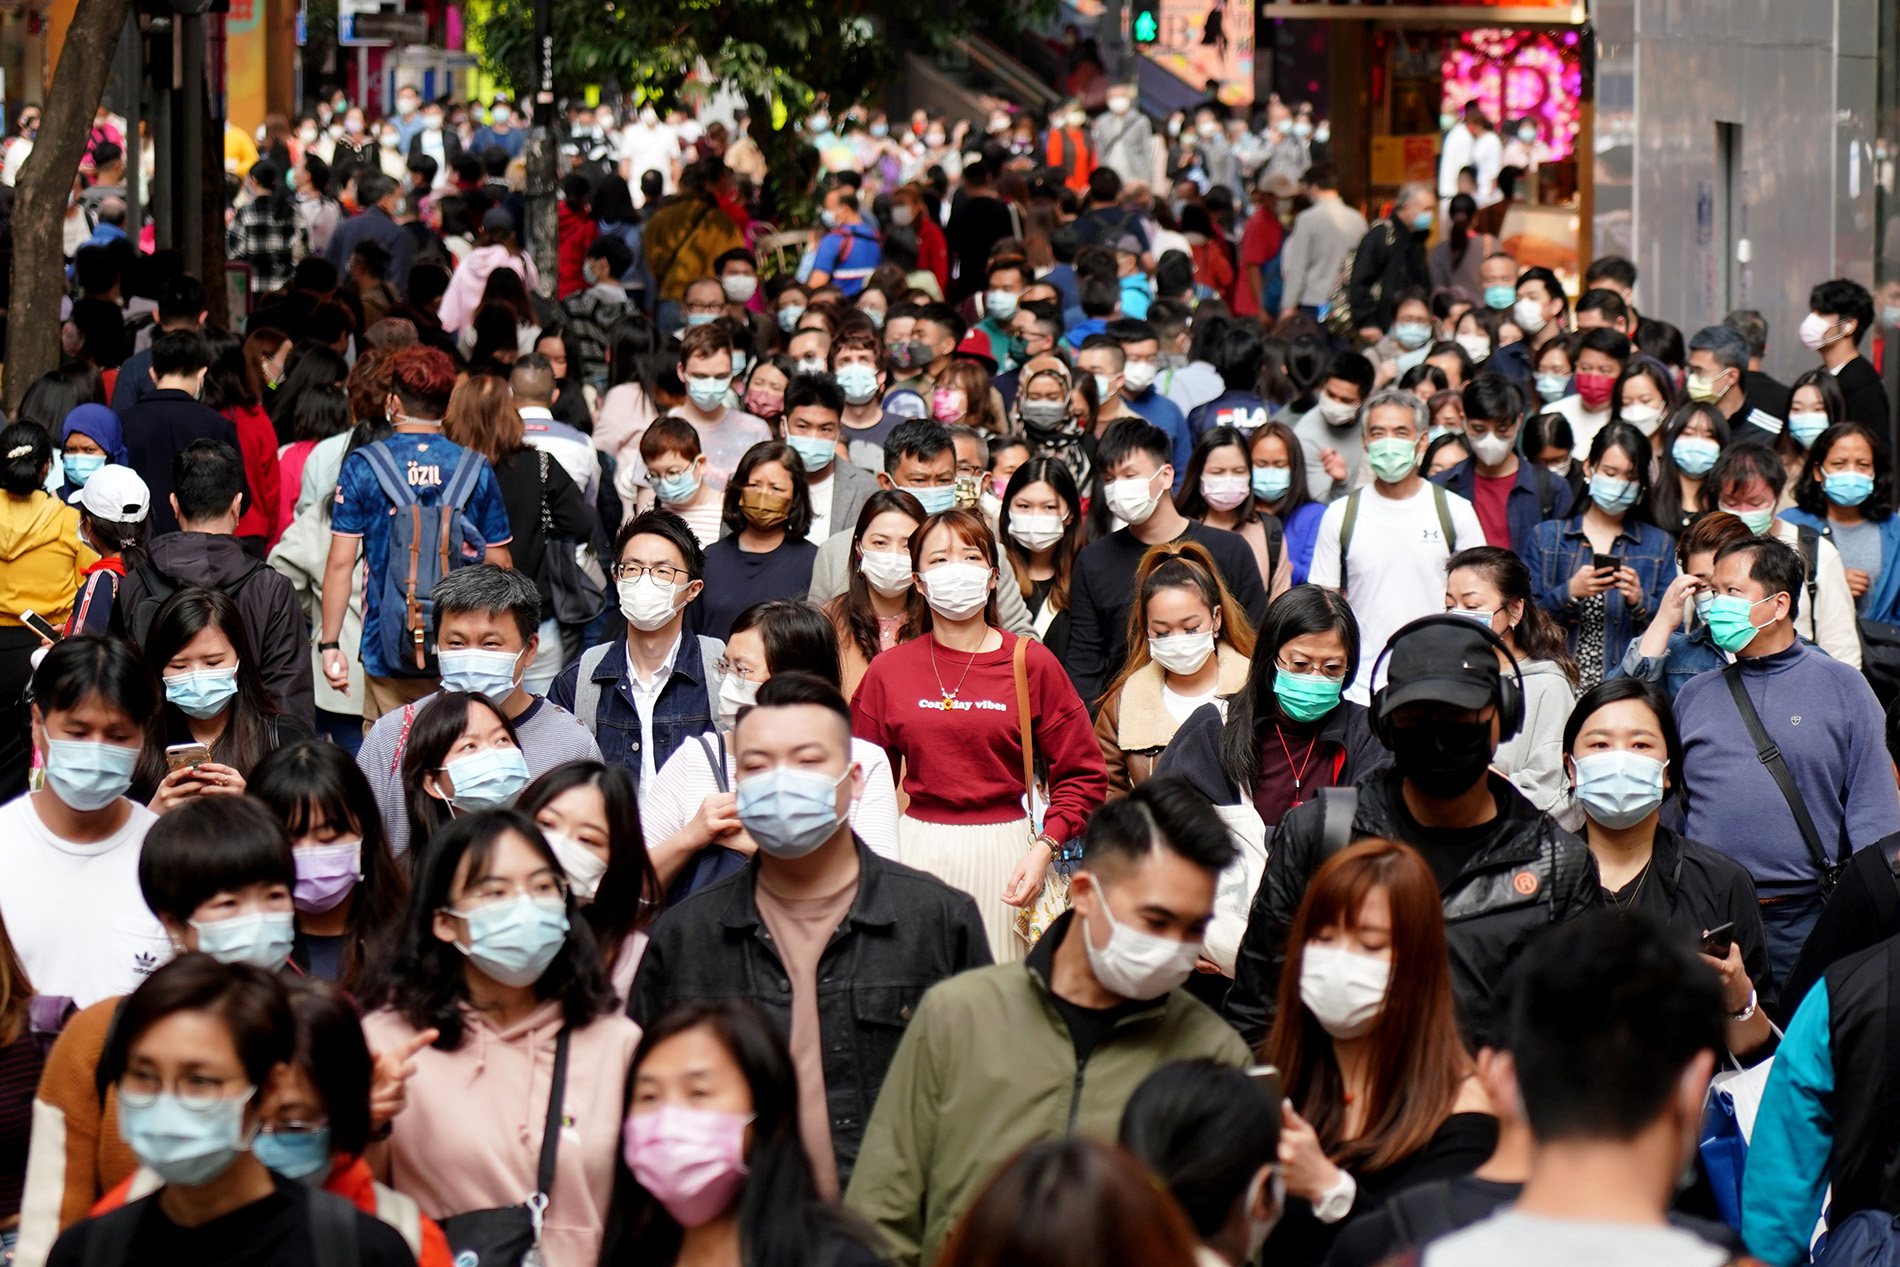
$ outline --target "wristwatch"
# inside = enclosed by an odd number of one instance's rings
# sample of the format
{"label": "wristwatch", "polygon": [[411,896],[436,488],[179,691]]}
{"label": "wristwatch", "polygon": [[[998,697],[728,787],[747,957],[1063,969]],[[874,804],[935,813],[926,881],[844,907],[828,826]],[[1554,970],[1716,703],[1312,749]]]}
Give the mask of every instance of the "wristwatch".
{"label": "wristwatch", "polygon": [[1314,1215],[1322,1224],[1331,1224],[1339,1222],[1351,1212],[1356,1198],[1357,1188],[1356,1181],[1350,1173],[1341,1169],[1337,1180],[1312,1205]]}
{"label": "wristwatch", "polygon": [[1751,993],[1747,1004],[1741,1011],[1730,1014],[1729,1019],[1737,1023],[1744,1023],[1751,1019],[1756,1013],[1758,1009],[1758,998],[1757,991],[1751,986]]}

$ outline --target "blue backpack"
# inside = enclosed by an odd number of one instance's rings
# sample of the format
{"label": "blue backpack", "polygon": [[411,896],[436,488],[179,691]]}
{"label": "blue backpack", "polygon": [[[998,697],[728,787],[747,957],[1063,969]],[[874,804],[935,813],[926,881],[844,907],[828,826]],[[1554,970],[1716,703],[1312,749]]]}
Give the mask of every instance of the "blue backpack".
{"label": "blue backpack", "polygon": [[449,572],[484,561],[486,541],[464,511],[488,465],[482,456],[466,449],[434,506],[421,505],[386,440],[359,448],[392,507],[388,556],[382,577],[371,577],[370,586],[379,589],[380,647],[384,663],[395,676],[436,676],[438,671],[432,634],[432,588]]}

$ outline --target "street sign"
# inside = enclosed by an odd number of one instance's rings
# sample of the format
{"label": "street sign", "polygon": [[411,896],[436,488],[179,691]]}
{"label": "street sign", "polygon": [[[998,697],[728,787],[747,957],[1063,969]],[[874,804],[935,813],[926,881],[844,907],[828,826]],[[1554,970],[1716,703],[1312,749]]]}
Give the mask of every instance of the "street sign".
{"label": "street sign", "polygon": [[1150,46],[1157,42],[1161,33],[1156,0],[1135,0],[1131,14],[1131,34],[1134,43],[1139,46]]}
{"label": "street sign", "polygon": [[428,35],[428,15],[423,13],[395,12],[365,12],[352,15],[351,33],[356,41],[395,44],[418,44],[426,42]]}

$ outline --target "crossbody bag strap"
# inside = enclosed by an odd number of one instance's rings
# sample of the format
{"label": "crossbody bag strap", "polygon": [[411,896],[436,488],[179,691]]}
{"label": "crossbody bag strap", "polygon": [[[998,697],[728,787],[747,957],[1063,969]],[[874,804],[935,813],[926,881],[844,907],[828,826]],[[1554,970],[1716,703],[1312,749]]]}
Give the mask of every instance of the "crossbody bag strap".
{"label": "crossbody bag strap", "polygon": [[1456,531],[1449,507],[1448,495],[1443,485],[1431,484],[1437,516],[1445,539],[1445,544],[1449,554],[1457,554]]}
{"label": "crossbody bag strap", "polygon": [[1355,490],[1348,494],[1339,534],[1339,588],[1348,589],[1349,584],[1347,566],[1348,556],[1360,505],[1360,490]]}
{"label": "crossbody bag strap", "polygon": [[1033,801],[1034,787],[1032,725],[1026,666],[1028,639],[1018,634],[1012,653],[1012,666],[1023,758],[1023,773],[1026,797]]}
{"label": "crossbody bag strap", "polygon": [[544,1199],[550,1194],[556,1167],[571,1035],[571,1028],[564,1024],[558,1035],[542,1144],[537,1171],[536,1193]]}
{"label": "crossbody bag strap", "polygon": [[1731,665],[1722,671],[1731,694],[1757,751],[1758,759],[1771,775],[1792,812],[1809,851],[1826,885],[1828,874],[1836,869],[1829,859],[1805,802],[1779,750],[1767,733],[1741,679],[1739,666]]}
{"label": "crossbody bag strap", "polygon": [[726,769],[725,750],[723,735],[702,733],[695,737],[707,760],[718,791],[723,794],[730,791]]}

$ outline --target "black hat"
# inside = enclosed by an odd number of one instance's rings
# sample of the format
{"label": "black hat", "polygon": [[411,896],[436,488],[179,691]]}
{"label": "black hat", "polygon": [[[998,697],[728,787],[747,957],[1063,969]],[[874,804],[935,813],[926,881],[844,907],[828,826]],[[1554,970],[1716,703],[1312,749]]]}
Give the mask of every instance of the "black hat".
{"label": "black hat", "polygon": [[1497,651],[1474,622],[1467,627],[1441,618],[1414,622],[1398,630],[1388,642],[1387,678],[1378,702],[1378,721],[1405,705],[1424,702],[1478,710],[1497,699],[1502,672]]}

